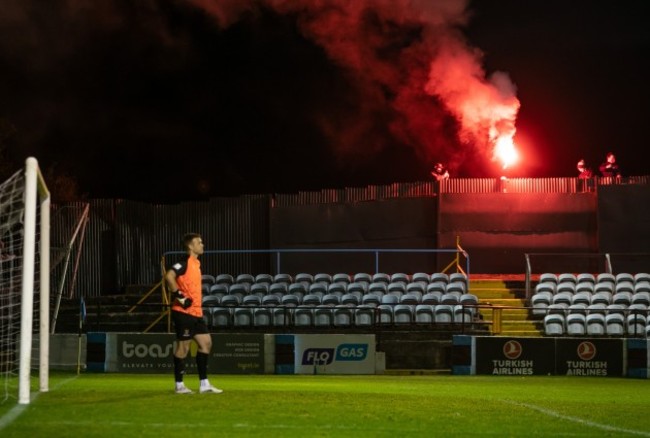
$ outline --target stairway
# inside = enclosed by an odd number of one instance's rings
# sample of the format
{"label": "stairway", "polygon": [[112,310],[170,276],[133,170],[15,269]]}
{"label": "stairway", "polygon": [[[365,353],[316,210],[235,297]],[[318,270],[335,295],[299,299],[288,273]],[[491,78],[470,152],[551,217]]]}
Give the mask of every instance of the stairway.
{"label": "stairway", "polygon": [[495,275],[494,278],[482,278],[482,276],[472,276],[469,286],[469,292],[477,296],[481,305],[480,312],[484,320],[488,322],[493,322],[496,312],[501,311],[501,332],[494,334],[500,336],[525,337],[541,337],[543,333],[542,322],[531,318],[530,310],[526,308],[525,295],[525,282],[521,280],[505,280]]}

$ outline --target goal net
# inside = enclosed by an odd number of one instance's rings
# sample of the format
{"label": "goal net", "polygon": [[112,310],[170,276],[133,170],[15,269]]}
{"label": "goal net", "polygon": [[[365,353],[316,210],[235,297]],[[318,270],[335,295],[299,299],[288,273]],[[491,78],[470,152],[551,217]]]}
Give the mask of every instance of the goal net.
{"label": "goal net", "polygon": [[28,157],[24,170],[19,171],[0,185],[0,377],[2,384],[2,393],[0,400],[6,401],[16,397],[20,404],[29,404],[32,369],[32,342],[34,333],[38,336],[38,360],[34,360],[38,367],[38,383],[40,391],[47,391],[49,378],[48,368],[49,344],[49,234],[50,196],[35,159]]}

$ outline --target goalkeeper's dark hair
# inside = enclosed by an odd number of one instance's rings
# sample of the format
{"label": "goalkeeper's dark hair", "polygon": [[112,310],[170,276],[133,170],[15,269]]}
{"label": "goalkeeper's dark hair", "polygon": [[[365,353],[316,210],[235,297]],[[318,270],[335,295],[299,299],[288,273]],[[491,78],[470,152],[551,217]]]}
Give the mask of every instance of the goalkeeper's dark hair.
{"label": "goalkeeper's dark hair", "polygon": [[203,237],[200,234],[196,233],[188,233],[183,236],[183,248],[184,250],[188,250],[191,243],[195,238],[199,238]]}

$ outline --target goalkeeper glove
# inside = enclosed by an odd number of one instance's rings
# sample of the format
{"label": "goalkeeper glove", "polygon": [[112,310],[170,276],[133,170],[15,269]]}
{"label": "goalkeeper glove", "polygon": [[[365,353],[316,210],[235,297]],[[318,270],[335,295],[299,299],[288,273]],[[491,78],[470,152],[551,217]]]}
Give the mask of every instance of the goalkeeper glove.
{"label": "goalkeeper glove", "polygon": [[183,309],[186,309],[192,306],[192,299],[188,297],[186,297],[179,291],[177,291],[172,293],[172,297],[180,304]]}

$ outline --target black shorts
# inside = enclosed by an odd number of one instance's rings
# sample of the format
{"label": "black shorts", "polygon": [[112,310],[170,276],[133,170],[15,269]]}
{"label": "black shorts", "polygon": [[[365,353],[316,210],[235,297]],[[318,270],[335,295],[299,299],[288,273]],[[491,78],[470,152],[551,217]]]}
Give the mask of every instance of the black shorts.
{"label": "black shorts", "polygon": [[172,310],[171,314],[175,329],[177,340],[191,340],[196,334],[208,334],[209,331],[203,317],[197,317],[180,312]]}

